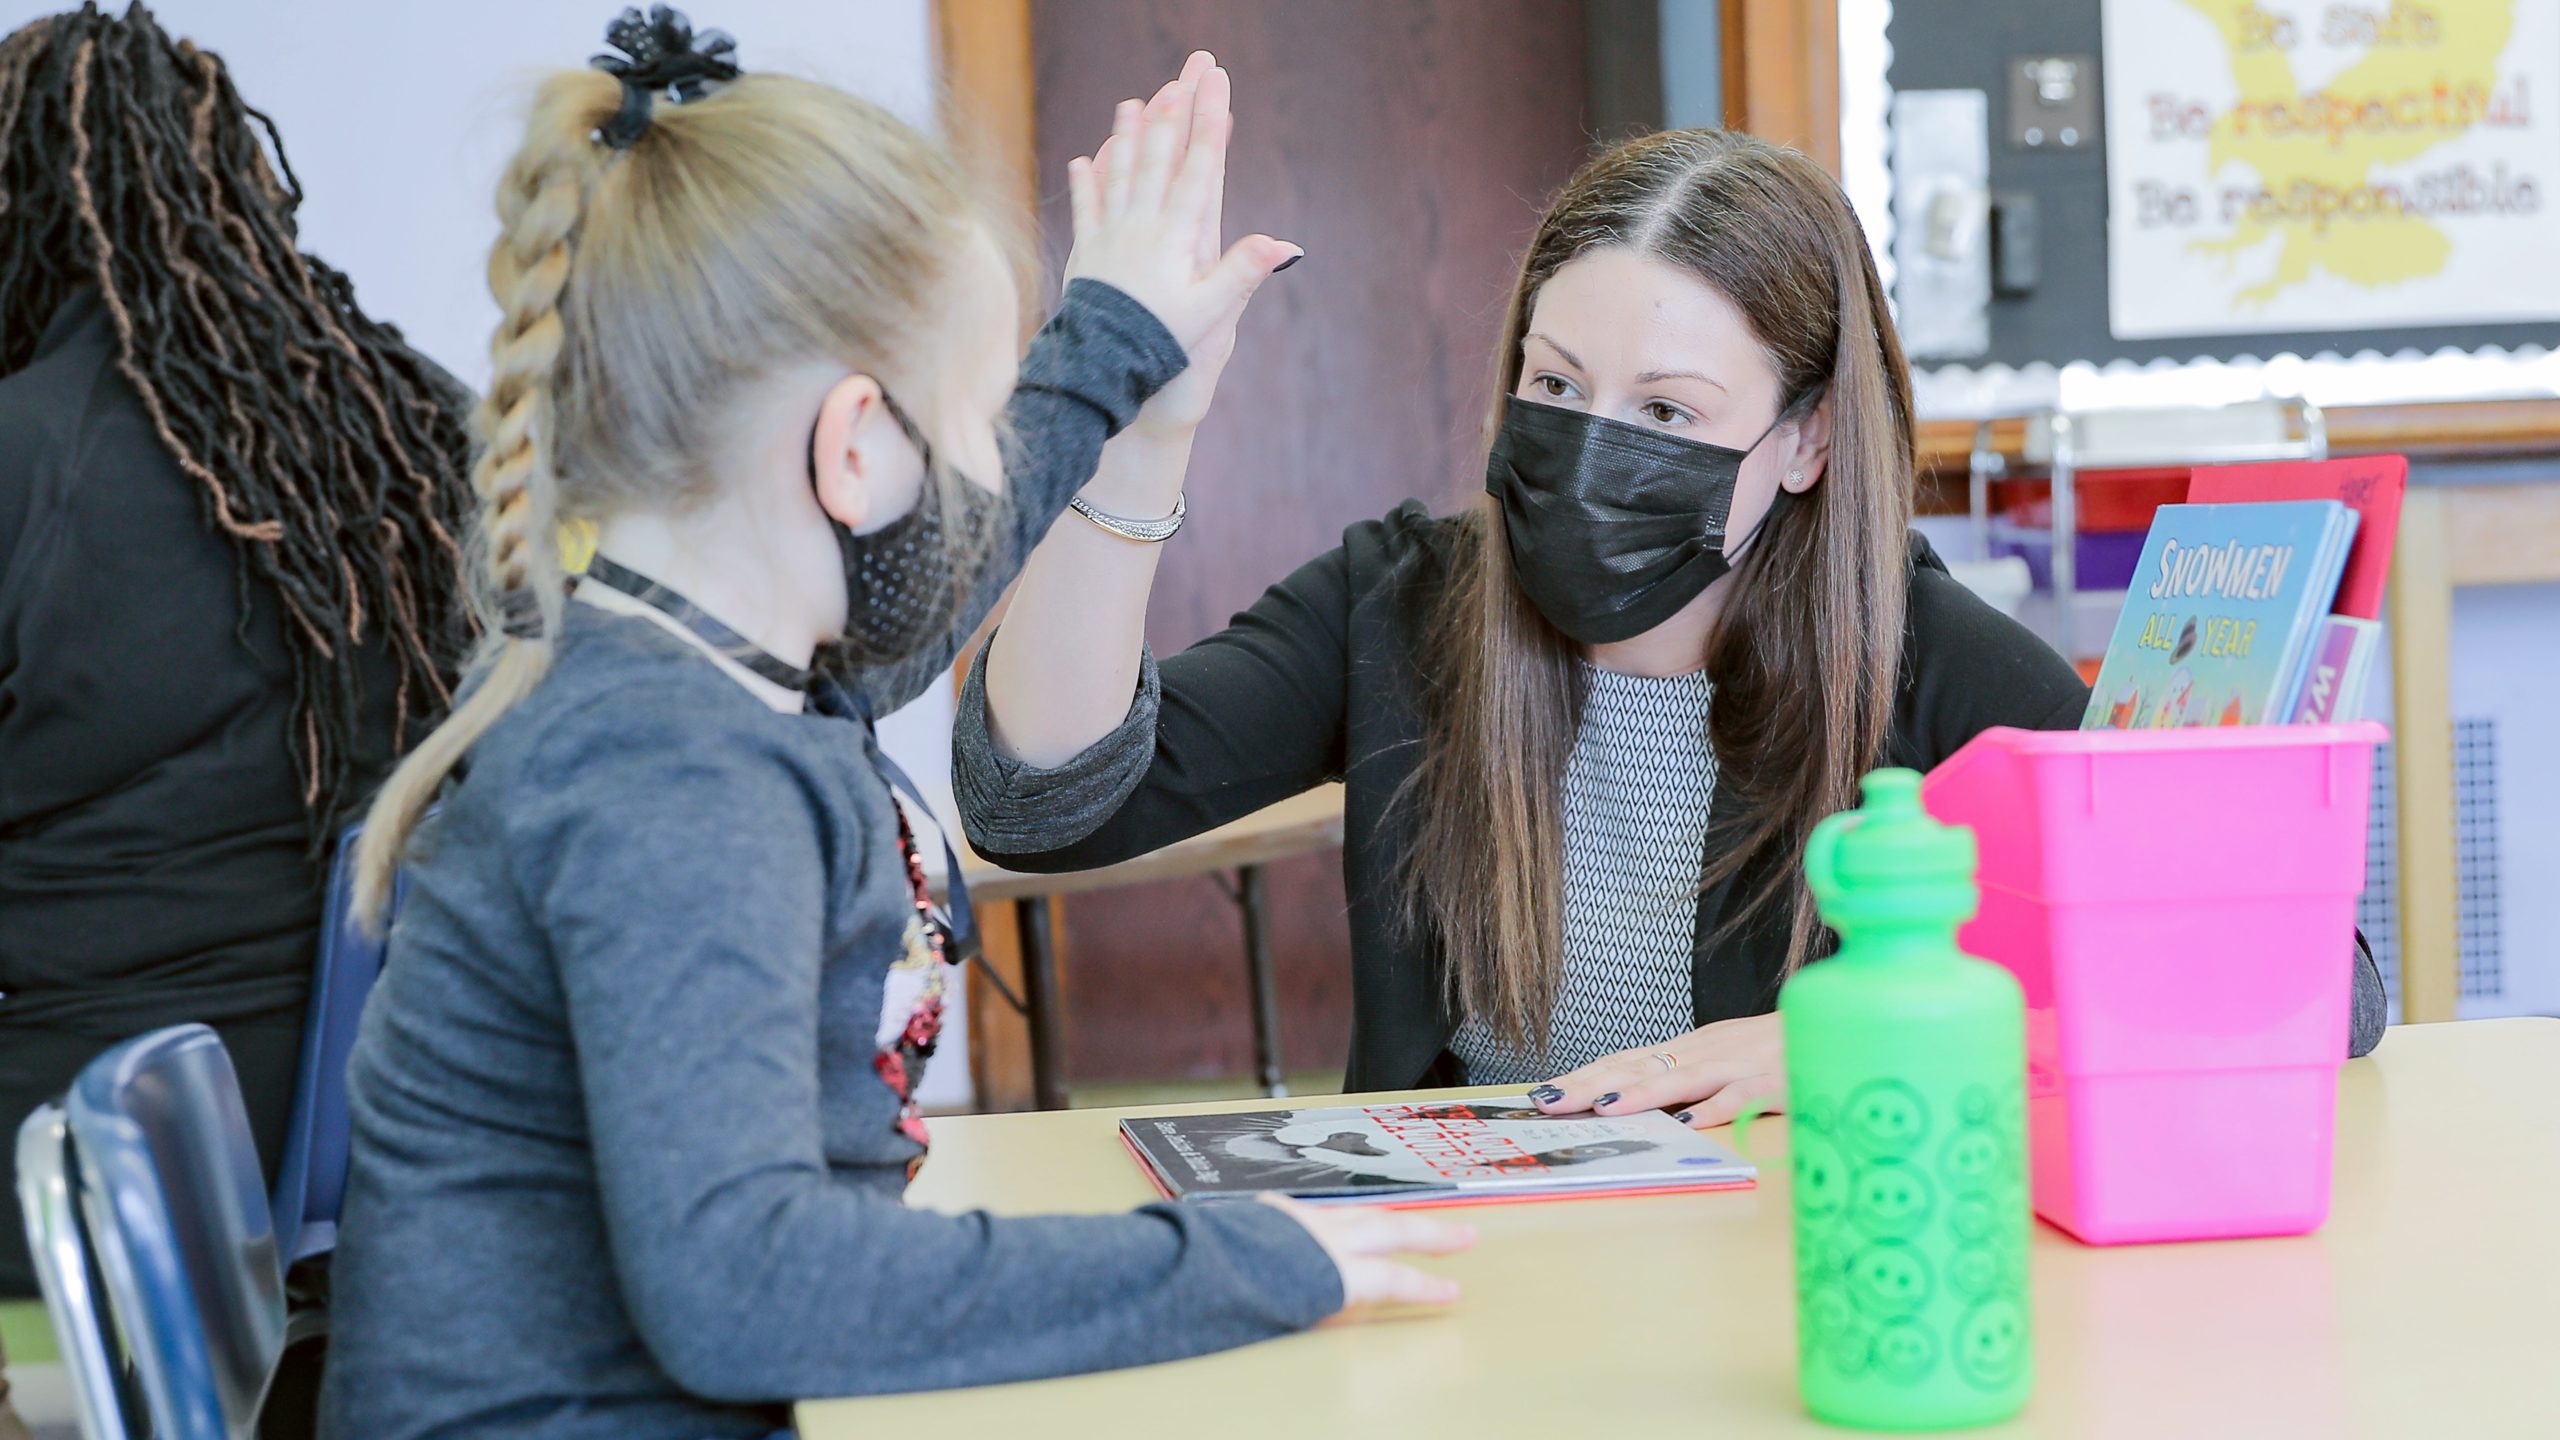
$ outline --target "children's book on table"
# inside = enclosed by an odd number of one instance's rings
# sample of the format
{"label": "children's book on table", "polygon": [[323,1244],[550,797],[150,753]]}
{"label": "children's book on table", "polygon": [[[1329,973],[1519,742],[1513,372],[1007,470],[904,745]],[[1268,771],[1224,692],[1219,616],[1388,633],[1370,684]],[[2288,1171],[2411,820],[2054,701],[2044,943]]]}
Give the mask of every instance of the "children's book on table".
{"label": "children's book on table", "polygon": [[1211,1202],[1274,1192],[1321,1204],[1366,1203],[1405,1207],[1725,1189],[1753,1185],[1757,1169],[1736,1154],[1658,1110],[1623,1116],[1547,1116],[1525,1096],[1133,1118],[1121,1121],[1122,1139],[1163,1195]]}

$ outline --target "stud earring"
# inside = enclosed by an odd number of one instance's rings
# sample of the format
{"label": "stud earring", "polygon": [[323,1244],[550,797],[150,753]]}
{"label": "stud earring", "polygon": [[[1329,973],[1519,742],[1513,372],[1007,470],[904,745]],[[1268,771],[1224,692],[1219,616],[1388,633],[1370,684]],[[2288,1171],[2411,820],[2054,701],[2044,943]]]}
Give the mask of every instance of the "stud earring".
{"label": "stud earring", "polygon": [[1797,469],[1790,469],[1786,475],[1786,484],[1792,488],[1801,488],[1804,482],[1804,475],[1802,471]]}

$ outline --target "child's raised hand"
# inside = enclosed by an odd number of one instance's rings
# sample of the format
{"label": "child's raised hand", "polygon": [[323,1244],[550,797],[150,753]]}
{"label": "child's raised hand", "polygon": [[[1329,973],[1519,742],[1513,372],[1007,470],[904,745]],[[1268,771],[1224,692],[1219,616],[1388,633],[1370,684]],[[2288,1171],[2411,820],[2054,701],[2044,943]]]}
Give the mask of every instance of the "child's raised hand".
{"label": "child's raised hand", "polygon": [[1143,107],[1131,100],[1118,107],[1112,136],[1092,159],[1078,158],[1069,167],[1075,238],[1066,278],[1091,278],[1114,285],[1148,308],[1191,356],[1191,368],[1149,406],[1149,420],[1158,424],[1197,423],[1232,346],[1235,323],[1254,291],[1273,270],[1299,253],[1296,247],[1263,235],[1248,236],[1219,253],[1226,147],[1232,129],[1227,77],[1206,52],[1194,52],[1181,74]]}
{"label": "child's raised hand", "polygon": [[1361,1312],[1388,1305],[1446,1305],[1459,1297],[1457,1282],[1419,1270],[1393,1257],[1405,1254],[1447,1255],[1470,1249],[1476,1241],[1472,1226],[1359,1205],[1327,1210],[1275,1195],[1257,1197],[1282,1210],[1307,1229],[1335,1262],[1345,1296],[1342,1314],[1354,1318]]}

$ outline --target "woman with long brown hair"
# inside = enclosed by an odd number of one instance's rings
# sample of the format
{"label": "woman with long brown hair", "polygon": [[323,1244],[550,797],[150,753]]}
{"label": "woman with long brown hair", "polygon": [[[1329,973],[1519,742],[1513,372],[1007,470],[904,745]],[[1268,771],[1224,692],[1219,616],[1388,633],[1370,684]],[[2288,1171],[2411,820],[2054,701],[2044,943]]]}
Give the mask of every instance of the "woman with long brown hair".
{"label": "woman with long brown hair", "polygon": [[[1915,436],[1908,372],[1863,235],[1836,183],[1803,155],[1735,133],[1680,130],[1629,141],[1586,164],[1551,205],[1528,251],[1504,328],[1483,500],[1446,519],[1411,501],[1276,586],[1229,629],[1156,666],[1141,641],[1154,549],[1111,515],[1179,514],[1176,493],[1100,477],[1084,494],[1102,518],[1061,522],[1027,569],[1013,617],[989,646],[962,705],[958,785],[974,840],[1002,864],[1045,871],[1103,865],[1207,829],[1329,779],[1344,779],[1356,1006],[1349,1088],[1527,1082],[1547,1110],[1674,1108],[1693,1125],[1715,1125],[1782,1083],[1776,987],[1826,946],[1798,868],[1806,834],[1879,765],[1932,766],[1988,726],[2074,727],[2088,691],[2051,648],[1968,593],[1911,530]],[[2379,975],[2360,960],[2354,1050],[2370,1048],[2382,1021]]]}

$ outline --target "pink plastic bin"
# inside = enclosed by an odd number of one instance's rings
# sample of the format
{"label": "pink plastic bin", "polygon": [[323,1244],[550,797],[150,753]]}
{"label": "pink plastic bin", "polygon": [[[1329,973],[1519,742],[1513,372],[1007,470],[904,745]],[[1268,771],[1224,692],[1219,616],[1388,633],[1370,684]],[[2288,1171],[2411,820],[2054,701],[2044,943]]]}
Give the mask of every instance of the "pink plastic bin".
{"label": "pink plastic bin", "polygon": [[1982,911],[1959,935],[1965,950],[2010,967],[2027,993],[2032,1188],[2036,1212],[2086,1242],[2098,1244],[2295,1234],[2317,1229],[2328,1213],[2335,1092],[2349,1028],[2354,908],[2364,878],[2369,777],[2381,725],[2362,724],[2044,733],[1995,728],[1980,735],[1926,777],[1923,799],[1933,816],[1977,831]]}

